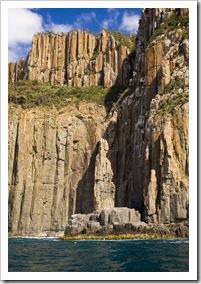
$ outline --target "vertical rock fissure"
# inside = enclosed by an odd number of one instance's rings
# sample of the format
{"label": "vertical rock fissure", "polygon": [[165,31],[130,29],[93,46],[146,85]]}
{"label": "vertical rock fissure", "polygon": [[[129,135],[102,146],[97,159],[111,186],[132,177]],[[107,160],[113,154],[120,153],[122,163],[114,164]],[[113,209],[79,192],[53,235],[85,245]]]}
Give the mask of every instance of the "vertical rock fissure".
{"label": "vertical rock fissure", "polygon": [[[21,113],[21,106],[11,107],[11,113],[18,110],[18,122],[15,114],[11,119],[11,132],[10,155],[13,160],[9,164],[10,169],[9,184],[10,188],[9,199],[9,230],[24,232],[55,230],[63,229],[70,216],[75,213],[87,214],[103,207],[130,207],[141,212],[141,220],[150,223],[165,223],[178,222],[188,217],[188,124],[188,101],[186,95],[188,84],[188,66],[186,60],[188,56],[188,40],[183,41],[183,28],[179,26],[170,32],[151,39],[153,33],[174,9],[170,9],[163,14],[162,9],[144,9],[139,27],[135,53],[127,59],[128,49],[124,46],[117,45],[117,41],[105,31],[100,34],[99,38],[86,31],[72,31],[67,34],[36,35],[33,40],[29,78],[53,84],[65,84],[70,87],[100,85],[107,87],[124,83],[129,90],[125,97],[110,109],[106,120],[101,107],[87,101],[74,105],[72,98],[62,110],[37,108],[33,111],[25,110]],[[9,65],[9,76],[14,80],[24,78],[24,73],[20,73],[19,69],[25,71],[26,61],[13,65]],[[33,131],[38,131],[34,138],[30,134],[33,125]]]}
{"label": "vertical rock fissure", "polygon": [[23,216],[22,215],[24,207],[24,203],[26,188],[26,182],[24,182],[23,189],[22,194],[21,192],[22,198],[21,196],[20,211],[18,223],[18,230],[19,232],[23,230],[23,226],[22,219]]}
{"label": "vertical rock fissure", "polygon": [[161,172],[160,155],[161,155],[160,150],[160,141],[161,137],[159,136],[157,148],[158,148],[158,158],[156,172],[156,180],[157,178],[156,183],[157,183],[156,196],[156,200],[155,205],[156,211],[156,215],[158,219],[157,221],[159,221],[159,214],[158,210],[162,209],[161,208],[160,199],[161,201],[161,195],[162,181]]}
{"label": "vertical rock fissure", "polygon": [[17,184],[17,180],[18,164],[18,147],[19,147],[18,145],[19,141],[18,143],[19,127],[19,120],[17,124],[16,136],[15,147],[14,154],[13,165],[12,180],[12,185],[16,185]]}
{"label": "vertical rock fissure", "polygon": [[54,186],[52,199],[51,208],[51,223],[50,225],[53,230],[54,223],[55,221],[55,217],[56,213],[55,214],[56,209],[57,199],[58,183],[58,168],[59,154],[58,143],[57,145],[58,137],[58,129],[56,132],[56,144],[55,142],[56,156],[55,162],[56,164],[55,168],[54,181]]}
{"label": "vertical rock fissure", "polygon": [[36,189],[37,191],[36,182],[36,173],[35,164],[36,163],[32,162],[32,173],[33,185],[31,197],[30,215],[31,222],[32,220],[33,222],[34,209],[36,197]]}

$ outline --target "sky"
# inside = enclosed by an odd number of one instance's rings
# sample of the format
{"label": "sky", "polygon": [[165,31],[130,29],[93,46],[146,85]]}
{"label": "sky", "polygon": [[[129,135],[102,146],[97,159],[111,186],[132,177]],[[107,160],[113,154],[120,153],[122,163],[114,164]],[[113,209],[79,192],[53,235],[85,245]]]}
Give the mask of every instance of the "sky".
{"label": "sky", "polygon": [[8,8],[8,60],[14,62],[19,60],[25,57],[31,48],[32,37],[35,33],[52,31],[56,32],[68,32],[73,29],[86,29],[98,34],[102,29],[119,30],[128,33],[136,33],[138,28],[138,22],[140,18],[142,9],[136,8],[86,8],[36,8],[32,9],[24,8]]}

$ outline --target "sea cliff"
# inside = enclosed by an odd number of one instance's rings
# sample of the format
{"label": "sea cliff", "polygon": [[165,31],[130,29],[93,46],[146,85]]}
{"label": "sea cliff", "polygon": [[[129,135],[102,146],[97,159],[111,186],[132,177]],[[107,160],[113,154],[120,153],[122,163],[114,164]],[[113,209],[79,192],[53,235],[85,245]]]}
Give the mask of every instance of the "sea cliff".
{"label": "sea cliff", "polygon": [[[9,63],[9,76],[10,84],[17,84],[17,80],[38,80],[38,82],[60,85],[67,88],[74,87],[85,87],[97,85],[108,88],[103,105],[83,100],[76,104],[72,100],[58,110],[55,106],[47,108],[41,103],[33,108],[24,108],[20,101],[11,100],[9,107],[9,217],[9,235],[35,235],[65,231],[65,235],[76,234],[100,233],[109,224],[110,229],[105,229],[107,233],[141,230],[144,234],[159,231],[163,234],[179,236],[188,236],[188,216],[189,188],[188,171],[189,165],[188,122],[189,106],[188,99],[189,69],[188,9],[143,9],[135,44],[135,49],[131,53],[128,47],[119,43],[111,33],[103,30],[98,37],[86,31],[72,31],[67,34],[38,34],[34,36],[31,50],[26,58],[16,63]],[[123,84],[124,90],[112,100],[110,87],[120,89]],[[80,227],[76,216],[87,216]],[[123,212],[121,218],[111,211]],[[26,100],[26,94],[20,94],[24,96],[21,100]],[[103,215],[110,219],[103,219]]]}

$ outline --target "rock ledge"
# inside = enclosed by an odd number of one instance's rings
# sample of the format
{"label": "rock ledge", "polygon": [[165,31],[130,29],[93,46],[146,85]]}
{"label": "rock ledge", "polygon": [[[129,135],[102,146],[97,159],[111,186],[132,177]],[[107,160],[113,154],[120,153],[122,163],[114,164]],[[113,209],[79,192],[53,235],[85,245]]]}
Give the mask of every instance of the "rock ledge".
{"label": "rock ledge", "polygon": [[87,214],[76,214],[72,215],[65,229],[64,236],[59,237],[62,239],[83,239],[87,238],[91,239],[95,239],[99,237],[106,236],[111,239],[116,239],[118,235],[120,239],[135,238],[164,238],[177,237],[188,238],[189,232],[188,222],[179,223],[161,224],[148,224],[141,221],[141,216],[139,212],[134,209],[123,207],[116,207],[112,208],[105,208],[101,210],[94,211],[93,213]]}

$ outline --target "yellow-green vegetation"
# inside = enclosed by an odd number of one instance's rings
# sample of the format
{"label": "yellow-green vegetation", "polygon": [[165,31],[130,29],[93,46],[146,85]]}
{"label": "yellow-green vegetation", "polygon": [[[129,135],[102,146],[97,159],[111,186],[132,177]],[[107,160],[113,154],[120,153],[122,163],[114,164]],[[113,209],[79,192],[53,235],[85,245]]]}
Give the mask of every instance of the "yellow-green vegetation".
{"label": "yellow-green vegetation", "polygon": [[8,99],[9,103],[17,104],[22,106],[22,108],[27,109],[32,108],[38,106],[42,106],[46,108],[52,107],[54,105],[58,110],[70,104],[78,104],[82,101],[92,102],[101,105],[113,104],[118,101],[118,103],[124,98],[125,94],[125,87],[117,86],[109,88],[105,88],[101,86],[75,87],[70,87],[58,85],[51,85],[47,83],[40,83],[36,81],[26,80],[21,80],[14,84],[10,83],[8,87]]}
{"label": "yellow-green vegetation", "polygon": [[174,13],[163,23],[156,29],[149,40],[149,42],[151,42],[158,36],[174,30],[177,28],[181,28],[183,32],[182,34],[183,38],[183,39],[188,38],[189,38],[189,14],[188,12],[182,15],[180,15],[176,12],[177,13]]}
{"label": "yellow-green vegetation", "polygon": [[114,37],[117,41],[118,40],[119,45],[126,46],[128,47],[130,51],[134,51],[135,49],[136,34],[134,33],[128,34],[124,34],[123,32],[116,30],[112,30],[111,33]]}
{"label": "yellow-green vegetation", "polygon": [[188,87],[182,79],[179,79],[175,80],[171,80],[164,88],[164,92],[159,94],[162,96],[162,100],[159,102],[159,106],[156,112],[157,115],[162,115],[166,114],[171,113],[174,108],[179,105],[183,105],[185,103],[189,101],[189,95],[187,89],[185,91],[185,88],[189,88]]}
{"label": "yellow-green vegetation", "polygon": [[180,107],[189,101],[188,85],[184,85],[184,81],[180,80],[176,79],[178,80],[171,80],[165,87],[163,91],[163,93],[160,93],[161,99],[159,100],[158,107],[152,111],[152,113],[151,118],[150,116],[151,121],[156,118],[160,120],[166,115],[174,113],[173,112],[176,107]]}
{"label": "yellow-green vegetation", "polygon": [[158,112],[162,115],[166,114],[171,113],[171,112],[175,107],[179,105],[183,105],[185,103],[189,101],[188,94],[187,92],[182,92],[174,96],[169,96],[160,102],[158,110]]}
{"label": "yellow-green vegetation", "polygon": [[170,235],[156,234],[120,234],[118,235],[84,235],[68,236],[64,235],[59,237],[59,240],[120,240],[137,239],[159,239],[178,238],[174,235]]}
{"label": "yellow-green vegetation", "polygon": [[[91,58],[89,59],[94,60],[98,57],[99,53],[97,50],[98,49],[95,49],[93,54]],[[91,73],[87,74],[87,75],[91,75],[89,74]],[[86,72],[88,72],[87,70]],[[90,72],[90,71],[89,70],[89,72]]]}
{"label": "yellow-green vegetation", "polygon": [[182,79],[176,79],[174,80],[170,80],[170,81],[166,86],[165,84],[164,91],[165,95],[167,93],[169,93],[174,90],[174,92],[178,90],[179,89],[183,89],[184,91],[185,87],[187,87],[189,86],[186,86],[184,80]]}
{"label": "yellow-green vegetation", "polygon": [[121,92],[118,93],[120,94],[116,97],[118,98],[114,103],[112,108],[111,111],[115,110],[120,103],[128,96],[131,95],[131,94],[133,90],[131,87],[129,88],[127,88]]}
{"label": "yellow-green vegetation", "polygon": [[9,103],[20,104],[24,109],[36,107],[36,106],[51,107],[54,105],[57,109],[64,107],[72,103],[77,104],[83,100],[96,103],[100,105],[104,105],[106,96],[109,90],[100,86],[80,87],[71,87],[56,85],[52,85],[43,83],[39,83],[35,81],[23,80],[25,81],[19,81],[14,84],[9,84],[8,89],[8,97]]}
{"label": "yellow-green vegetation", "polygon": [[134,87],[132,86],[127,87],[125,86],[112,86],[108,91],[107,95],[105,99],[105,103],[113,103],[113,105],[112,109],[113,111],[116,107],[118,105],[128,96],[132,94],[134,91]]}
{"label": "yellow-green vegetation", "polygon": [[[114,30],[114,29],[111,31],[106,29],[109,35],[110,34],[118,41],[118,45],[124,46],[128,47],[131,52],[135,50],[136,36],[136,34],[134,33],[126,34],[118,30]],[[98,54],[98,50],[96,49],[94,52],[93,59],[95,59],[96,58]],[[98,38],[100,38],[100,34],[93,34]],[[109,50],[107,47],[106,52]]]}

